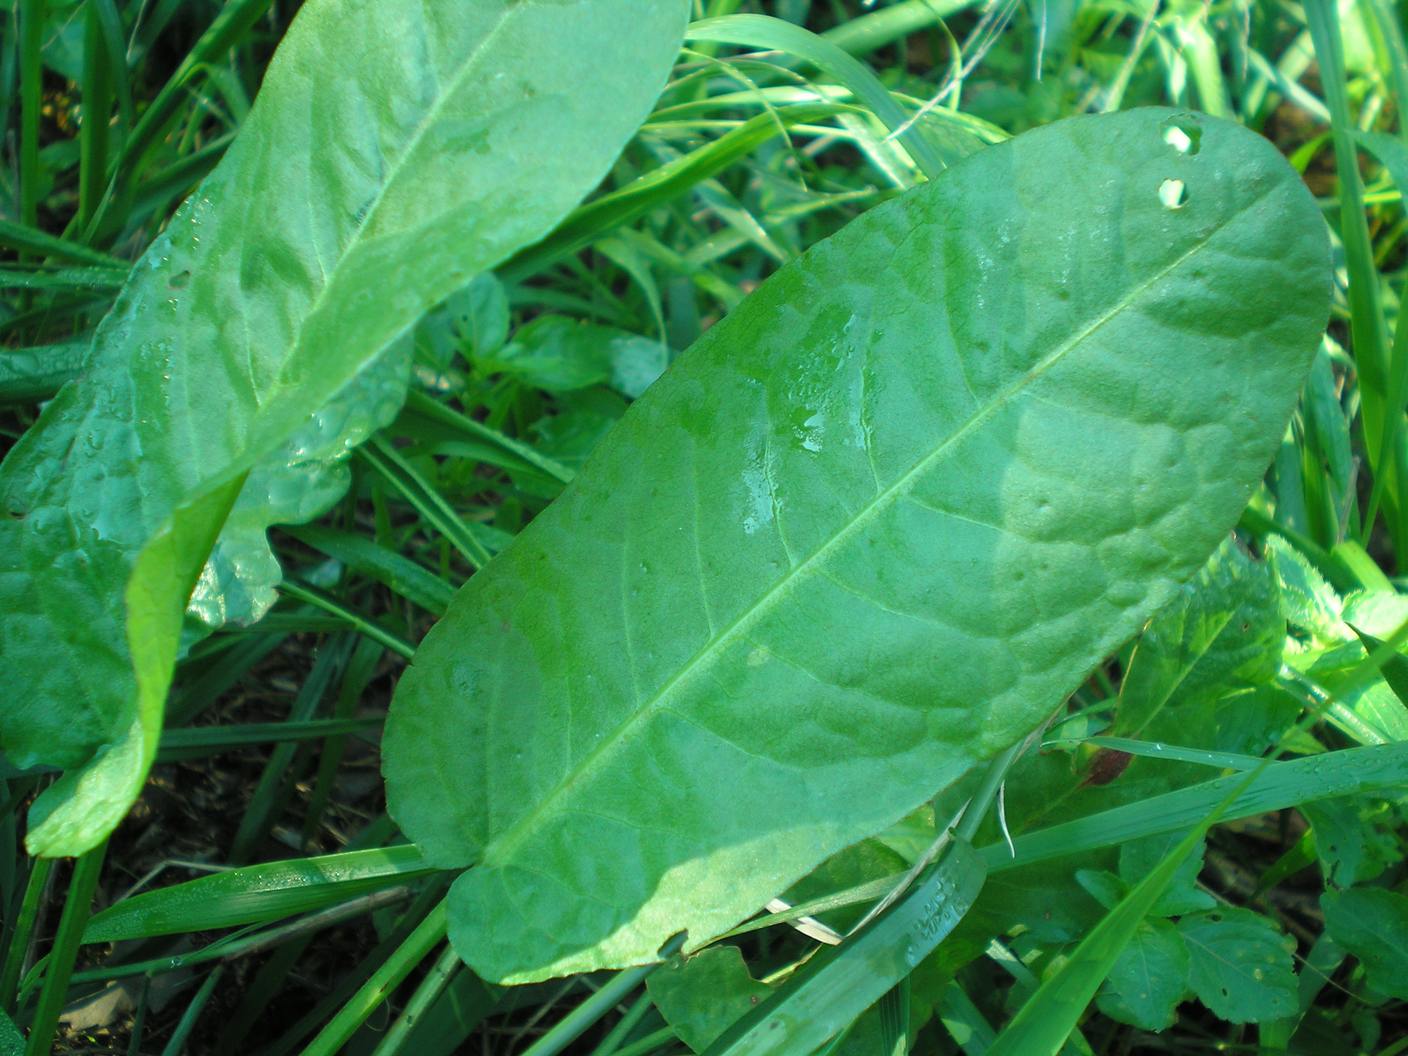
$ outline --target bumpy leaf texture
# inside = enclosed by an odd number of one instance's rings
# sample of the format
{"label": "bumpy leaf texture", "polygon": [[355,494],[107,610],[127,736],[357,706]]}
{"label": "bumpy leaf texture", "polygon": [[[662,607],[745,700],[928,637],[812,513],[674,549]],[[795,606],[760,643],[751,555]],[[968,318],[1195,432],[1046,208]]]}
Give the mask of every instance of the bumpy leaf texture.
{"label": "bumpy leaf texture", "polygon": [[1329,257],[1325,227],[1307,190],[1269,143],[1235,124],[1161,109],[1062,121],[986,150],[862,217],[776,274],[678,360],[627,414],[560,499],[463,588],[397,688],[384,748],[392,815],[437,863],[469,866],[450,893],[450,934],[461,955],[486,979],[520,982],[587,969],[651,961],[668,937],[687,930],[690,949],[729,928],[835,851],[899,819],[956,777],[1026,734],[1199,567],[1234,522],[1279,440],[1328,313]]}
{"label": "bumpy leaf texture", "polygon": [[310,0],[299,14],[271,64],[256,104],[230,152],[143,257],[98,334],[80,378],[62,390],[0,469],[0,657],[10,682],[0,721],[0,750],[21,766],[43,762],[76,769],[38,804],[28,842],[36,853],[72,855],[96,843],[125,812],[146,773],[177,648],[170,640],[172,597],[207,626],[256,619],[269,605],[280,573],[263,533],[271,523],[304,521],[325,509],[344,491],[346,451],[394,415],[404,396],[408,363],[402,336],[430,306],[551,229],[596,184],[647,113],[677,53],[689,7],[683,0]]}

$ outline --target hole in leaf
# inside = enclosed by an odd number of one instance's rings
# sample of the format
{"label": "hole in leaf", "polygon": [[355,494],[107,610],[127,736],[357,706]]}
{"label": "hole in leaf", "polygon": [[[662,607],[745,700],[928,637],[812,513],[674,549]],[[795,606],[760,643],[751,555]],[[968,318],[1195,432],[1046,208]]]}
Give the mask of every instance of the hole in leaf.
{"label": "hole in leaf", "polygon": [[191,277],[191,273],[188,269],[178,273],[171,278],[168,283],[169,288],[174,289],[180,289],[185,287],[189,284]]}
{"label": "hole in leaf", "polygon": [[1180,154],[1191,156],[1199,154],[1202,131],[1200,124],[1190,117],[1173,117],[1164,123],[1162,137],[1164,141]]}
{"label": "hole in leaf", "polygon": [[1170,178],[1163,181],[1160,186],[1158,192],[1159,199],[1165,208],[1172,210],[1180,209],[1188,202],[1188,196],[1185,184],[1182,180]]}

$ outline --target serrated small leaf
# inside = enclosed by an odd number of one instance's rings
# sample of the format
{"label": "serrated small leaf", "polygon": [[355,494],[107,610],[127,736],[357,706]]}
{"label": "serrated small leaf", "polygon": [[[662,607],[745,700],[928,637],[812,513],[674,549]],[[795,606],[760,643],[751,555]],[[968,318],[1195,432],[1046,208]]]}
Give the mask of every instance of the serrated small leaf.
{"label": "serrated small leaf", "polygon": [[1408,896],[1382,888],[1360,887],[1342,891],[1328,891],[1320,898],[1325,917],[1326,931],[1333,940],[1360,960],[1372,985],[1382,993],[1401,1000],[1408,1000]]}
{"label": "serrated small leaf", "polygon": [[1156,614],[1137,645],[1120,689],[1119,707],[1113,731],[1116,735],[1138,737],[1157,721],[1176,727],[1179,719],[1166,713],[1184,704],[1270,681],[1278,667],[1285,636],[1285,624],[1276,601],[1276,584],[1265,564],[1251,560],[1234,541],[1225,542],[1200,573],[1180,590],[1174,601]]}
{"label": "serrated small leaf", "polygon": [[1187,944],[1190,957],[1188,983],[1199,1000],[1221,1018],[1234,1023],[1263,1022],[1289,1016],[1298,1009],[1298,984],[1294,969],[1294,940],[1279,930],[1271,920],[1252,911],[1234,907],[1188,916],[1178,922],[1177,929]]}
{"label": "serrated small leaf", "polygon": [[1185,942],[1175,926],[1167,920],[1149,919],[1140,924],[1117,959],[1097,999],[1099,1009],[1113,1019],[1146,1030],[1161,1031],[1174,1023],[1177,1006],[1188,994],[1189,953]]}
{"label": "serrated small leaf", "polygon": [[1283,614],[1287,621],[1327,641],[1342,641],[1351,633],[1342,618],[1342,604],[1338,595],[1321,574],[1301,553],[1279,536],[1273,535],[1266,539],[1266,559],[1272,568],[1280,589],[1278,595]]}

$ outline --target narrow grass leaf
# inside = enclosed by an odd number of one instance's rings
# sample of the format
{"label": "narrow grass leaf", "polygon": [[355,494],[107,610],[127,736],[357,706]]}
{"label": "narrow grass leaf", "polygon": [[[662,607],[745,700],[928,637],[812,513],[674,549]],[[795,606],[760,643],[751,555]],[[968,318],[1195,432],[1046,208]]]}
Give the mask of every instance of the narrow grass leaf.
{"label": "narrow grass leaf", "polygon": [[1194,852],[1231,797],[1225,796],[1222,804],[1200,822],[1150,873],[1123,898],[1078,945],[1067,960],[1042,982],[1035,993],[1023,1005],[988,1050],[989,1056],[1057,1056],[1126,946],[1189,855]]}
{"label": "narrow grass leaf", "polygon": [[909,124],[909,118],[871,69],[836,44],[800,26],[766,15],[738,14],[692,22],[686,34],[688,40],[724,43],[785,52],[814,65],[844,85],[893,133],[898,133],[900,141],[926,176],[931,180],[945,168],[944,162],[924,137],[922,124]]}
{"label": "narrow grass leaf", "polygon": [[[1125,843],[1141,837],[1183,830],[1199,821],[1245,779],[1240,775],[1232,775],[1017,836],[1012,854],[1004,841],[979,848],[991,873]],[[1309,802],[1346,795],[1398,790],[1408,785],[1408,742],[1347,749],[1268,765],[1228,803],[1223,816],[1227,821],[1272,812]]]}
{"label": "narrow grass leaf", "polygon": [[843,1030],[903,980],[927,957],[961,920],[982,888],[985,875],[979,860],[965,841],[954,841],[938,864],[893,906],[839,946],[828,947],[812,957],[783,984],[708,1048],[705,1056],[787,1056],[792,1053],[811,1052]]}
{"label": "narrow grass leaf", "polygon": [[361,535],[317,525],[284,527],[283,531],[306,545],[343,564],[349,569],[380,582],[394,593],[434,615],[442,615],[455,594],[455,587],[414,561]]}
{"label": "narrow grass leaf", "polygon": [[397,846],[260,864],[219,873],[125,899],[91,916],[82,937],[85,943],[109,942],[218,929],[270,921],[324,908],[388,886],[400,884],[436,871],[413,846]]}

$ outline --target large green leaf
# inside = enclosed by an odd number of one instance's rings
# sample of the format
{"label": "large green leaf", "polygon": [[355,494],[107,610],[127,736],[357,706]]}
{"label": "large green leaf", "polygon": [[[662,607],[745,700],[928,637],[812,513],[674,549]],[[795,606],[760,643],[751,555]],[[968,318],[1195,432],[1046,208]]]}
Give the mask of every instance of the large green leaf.
{"label": "large green leaf", "polygon": [[[894,822],[973,765],[1021,738],[1202,565],[1239,513],[1278,442],[1327,315],[1329,249],[1311,197],[1269,143],[1229,123],[1154,109],[1062,121],[979,153],[859,219],[776,274],[678,360],[627,413],[562,497],[463,589],[397,689],[384,748],[392,815],[437,864],[472,865],[450,893],[450,937],[483,977],[514,982],[652,959],[669,936],[687,930],[690,949],[738,922],[834,851]],[[1202,125],[1183,152],[1164,138],[1169,123]]]}
{"label": "large green leaf", "polygon": [[11,681],[0,721],[0,749],[20,766],[40,761],[77,769],[39,803],[29,846],[40,854],[75,854],[102,838],[136,795],[150,759],[180,632],[179,613],[199,575],[190,610],[206,625],[257,618],[271,602],[279,571],[263,534],[269,523],[305,521],[327,507],[344,490],[346,451],[397,412],[404,395],[409,342],[397,341],[431,305],[546,232],[596,184],[653,103],[679,46],[689,5],[683,0],[313,0],[302,9],[269,69],[257,102],[230,152],[144,256],[98,335],[80,377],[61,391],[0,471],[0,610],[0,655]]}

